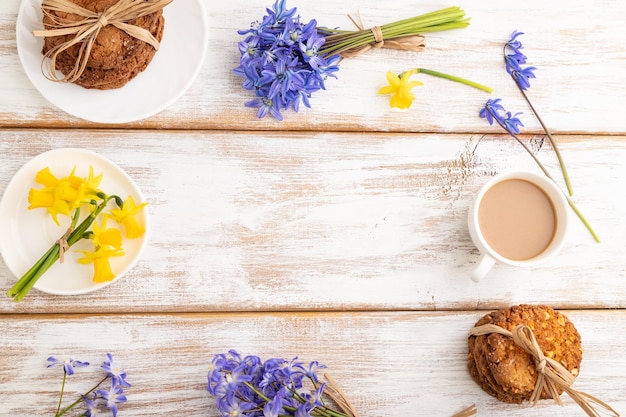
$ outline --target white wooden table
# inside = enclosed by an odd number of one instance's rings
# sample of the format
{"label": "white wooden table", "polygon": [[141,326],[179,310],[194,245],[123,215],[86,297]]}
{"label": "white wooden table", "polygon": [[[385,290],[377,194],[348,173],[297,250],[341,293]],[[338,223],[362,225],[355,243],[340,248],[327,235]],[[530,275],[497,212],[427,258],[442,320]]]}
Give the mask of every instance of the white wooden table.
{"label": "white wooden table", "polygon": [[[484,393],[470,377],[466,367],[467,332],[485,312],[521,303],[547,304],[566,313],[582,334],[584,353],[581,371],[574,387],[603,399],[620,413],[626,412],[626,255],[626,117],[626,31],[622,30],[626,6],[620,1],[457,1],[472,19],[467,29],[427,35],[427,48],[423,53],[379,50],[342,62],[337,80],[328,80],[327,90],[313,95],[311,109],[285,113],[285,120],[257,119],[254,111],[243,105],[250,97],[232,71],[238,62],[237,31],[262,15],[271,2],[257,0],[205,1],[210,27],[210,51],[200,74],[188,92],[172,106],[149,119],[122,125],[100,125],[72,117],[48,103],[26,78],[17,53],[14,29],[20,0],[0,1],[0,194],[23,163],[46,150],[69,147],[88,148],[117,163],[135,180],[150,203],[150,241],[140,261],[126,276],[102,290],[79,296],[55,296],[33,290],[22,304],[0,296],[0,416],[54,415],[60,376],[45,367],[49,354],[98,362],[110,351],[133,383],[119,416],[167,415],[218,416],[214,401],[205,390],[207,369],[213,355],[232,349],[266,358],[274,356],[324,362],[363,417],[412,415],[449,416],[475,402],[480,416],[572,416],[585,414],[566,396],[563,408],[544,400],[536,408],[502,403]],[[489,177],[508,168],[538,169],[514,140],[477,116],[487,98],[503,97],[509,110],[524,112],[524,139],[541,138],[541,129],[502,66],[502,45],[515,29],[526,32],[522,39],[531,64],[539,68],[528,94],[559,142],[575,191],[574,200],[603,240],[598,245],[576,219],[561,254],[533,270],[497,266],[478,284],[468,278],[478,256],[467,229],[466,214],[475,192]],[[306,19],[314,18],[328,26],[350,27],[346,14],[359,11],[366,25],[385,23],[451,5],[436,1],[399,2],[304,0],[289,3]],[[388,97],[376,95],[388,70],[399,72],[418,66],[449,73],[491,85],[493,95],[432,77],[417,76],[425,85],[414,90],[417,99],[407,112],[389,108]],[[3,294],[17,280],[0,261],[0,286]],[[559,167],[547,143],[537,155],[553,172]],[[79,383],[90,385],[86,372]]]}

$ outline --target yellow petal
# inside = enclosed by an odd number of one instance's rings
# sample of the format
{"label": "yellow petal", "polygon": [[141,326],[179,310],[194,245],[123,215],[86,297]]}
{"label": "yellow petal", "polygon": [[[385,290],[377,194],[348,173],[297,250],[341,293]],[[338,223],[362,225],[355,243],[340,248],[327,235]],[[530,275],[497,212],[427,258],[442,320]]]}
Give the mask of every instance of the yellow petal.
{"label": "yellow petal", "polygon": [[107,246],[114,249],[121,249],[122,245],[122,236],[120,230],[111,228],[104,230],[99,234],[97,245],[105,247]]}
{"label": "yellow petal", "polygon": [[94,270],[93,281],[98,283],[105,282],[113,280],[115,276],[111,269],[110,262],[108,257],[103,257],[94,259]]}
{"label": "yellow petal", "polygon": [[115,250],[99,249],[94,252],[80,251],[84,254],[84,258],[79,258],[78,262],[82,264],[94,263],[94,269],[93,282],[104,282],[112,280],[115,276],[111,269],[109,258],[115,256],[120,256],[124,255],[124,252],[120,250]]}
{"label": "yellow petal", "polygon": [[389,86],[385,86],[379,89],[378,94],[384,95],[388,94],[392,94],[395,93],[396,89],[395,87],[388,85]]}
{"label": "yellow petal", "polygon": [[145,232],[145,227],[139,223],[135,216],[125,216],[122,222],[125,231],[126,237],[130,239],[134,239],[142,236]]}
{"label": "yellow petal", "polygon": [[408,83],[408,88],[409,90],[414,88],[418,86],[422,86],[423,84],[422,82],[418,81],[410,81],[412,82]]}
{"label": "yellow petal", "polygon": [[140,237],[145,233],[145,228],[136,217],[148,203],[146,202],[137,206],[132,196],[129,196],[123,205],[122,209],[115,209],[111,210],[111,216],[114,220],[123,225],[125,231],[126,237],[132,239]]}
{"label": "yellow petal", "polygon": [[388,71],[386,74],[386,78],[390,86],[395,86],[397,87],[399,85],[401,81],[400,77],[396,74],[394,72]]}
{"label": "yellow petal", "polygon": [[57,185],[59,181],[50,171],[49,167],[45,167],[36,174],[35,181],[39,184],[43,185],[46,187],[53,187]]}
{"label": "yellow petal", "polygon": [[53,190],[48,188],[42,189],[38,189],[30,188],[28,198],[29,205],[28,209],[43,208],[47,208],[53,206],[55,200]]}

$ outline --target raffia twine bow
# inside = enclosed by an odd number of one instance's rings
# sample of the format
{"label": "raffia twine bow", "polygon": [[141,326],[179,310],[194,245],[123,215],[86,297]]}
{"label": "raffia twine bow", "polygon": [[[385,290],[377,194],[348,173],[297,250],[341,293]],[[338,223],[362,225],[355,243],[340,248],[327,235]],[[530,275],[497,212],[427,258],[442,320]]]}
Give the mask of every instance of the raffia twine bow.
{"label": "raffia twine bow", "polygon": [[[597,398],[583,392],[578,391],[572,388],[575,378],[565,367],[555,360],[544,355],[531,329],[525,325],[517,325],[512,332],[493,324],[486,324],[472,328],[469,336],[476,336],[496,333],[513,339],[514,343],[532,356],[538,373],[537,381],[530,399],[531,406],[535,405],[541,397],[542,392],[546,392],[557,404],[562,405],[559,390],[566,392],[590,417],[600,417],[604,415],[619,417],[617,412],[607,404]],[[608,413],[601,413],[600,409]]]}
{"label": "raffia twine bow", "polygon": [[[159,47],[159,42],[148,30],[128,23],[132,20],[156,12],[169,4],[173,0],[120,0],[116,3],[101,13],[93,12],[75,4],[68,0],[43,0],[41,7],[44,15],[52,20],[51,29],[33,31],[35,37],[50,37],[70,35],[75,35],[72,39],[49,50],[42,61],[42,72],[48,80],[60,82],[74,82],[81,76],[85,69],[94,43],[101,29],[108,25],[114,26],[131,36],[149,44],[157,51]],[[56,72],[56,60],[60,53],[77,44],[81,44],[74,67],[70,72],[60,79]],[[58,12],[67,13],[78,16],[78,18],[62,18],[57,16],[51,12]]]}
{"label": "raffia twine bow", "polygon": [[374,48],[385,48],[409,51],[419,52],[424,50],[426,46],[425,41],[425,37],[421,35],[409,35],[388,40],[384,39],[383,33],[380,26],[375,26],[367,30],[366,30],[361,18],[360,14],[357,10],[357,17],[355,18],[350,15],[347,16],[357,28],[362,31],[370,31],[374,37],[374,42],[341,53],[342,58],[353,58]]}
{"label": "raffia twine bow", "polygon": [[70,226],[66,231],[63,236],[59,238],[56,242],[59,246],[59,263],[63,263],[64,261],[64,256],[65,252],[69,250],[70,248],[69,244],[67,240],[74,229]]}

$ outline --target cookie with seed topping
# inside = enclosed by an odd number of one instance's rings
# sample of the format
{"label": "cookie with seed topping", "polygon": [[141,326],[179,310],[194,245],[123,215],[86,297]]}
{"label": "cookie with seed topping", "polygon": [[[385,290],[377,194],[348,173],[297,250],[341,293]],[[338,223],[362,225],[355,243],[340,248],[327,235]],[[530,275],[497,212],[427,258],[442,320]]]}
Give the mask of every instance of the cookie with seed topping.
{"label": "cookie with seed topping", "polygon": [[[529,399],[533,392],[538,373],[532,356],[516,345],[512,339],[499,334],[489,334],[484,336],[471,336],[473,350],[472,357],[482,378],[489,385],[489,390],[484,390],[502,401],[518,403]],[[562,314],[547,306],[539,305],[520,305],[490,313],[477,322],[476,326],[489,322],[510,331],[519,325],[526,325],[532,330],[544,355],[555,360],[565,367],[574,376],[578,375],[582,358],[581,338],[573,324]],[[541,397],[548,398],[548,394],[544,392]]]}
{"label": "cookie with seed topping", "polygon": [[[132,36],[112,25],[107,25],[101,29],[94,43],[87,62],[87,66],[81,76],[73,82],[83,87],[102,90],[120,88],[147,68],[156,52],[152,46]],[[131,20],[127,23],[147,30],[160,42],[162,38],[165,24],[162,10]],[[75,66],[81,44],[79,43],[60,53],[56,60],[56,69],[65,75],[69,73]],[[84,8],[98,13],[102,12],[120,0],[70,0],[74,3]],[[64,35],[44,38],[44,44],[42,52],[45,54],[54,48],[72,39],[75,35]],[[82,17],[69,13],[54,11],[48,11],[53,15],[59,18],[80,21]],[[53,24],[52,18],[44,13],[43,22],[45,29],[53,29]]]}
{"label": "cookie with seed topping", "polygon": [[[476,383],[486,392],[504,402],[511,403],[521,403],[523,399],[517,396],[506,393],[496,382],[489,368],[484,351],[485,340],[488,335],[480,335],[468,338],[468,369],[470,374]],[[494,312],[484,316],[477,322],[475,326],[492,323]]]}

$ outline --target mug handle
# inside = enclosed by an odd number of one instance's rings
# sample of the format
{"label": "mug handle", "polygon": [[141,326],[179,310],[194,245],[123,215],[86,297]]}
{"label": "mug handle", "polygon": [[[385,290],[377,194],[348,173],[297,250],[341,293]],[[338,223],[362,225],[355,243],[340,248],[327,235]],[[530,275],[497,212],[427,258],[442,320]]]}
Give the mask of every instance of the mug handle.
{"label": "mug handle", "polygon": [[494,258],[484,252],[480,257],[474,269],[471,274],[471,279],[475,282],[479,282],[489,271],[493,267],[496,262]]}

